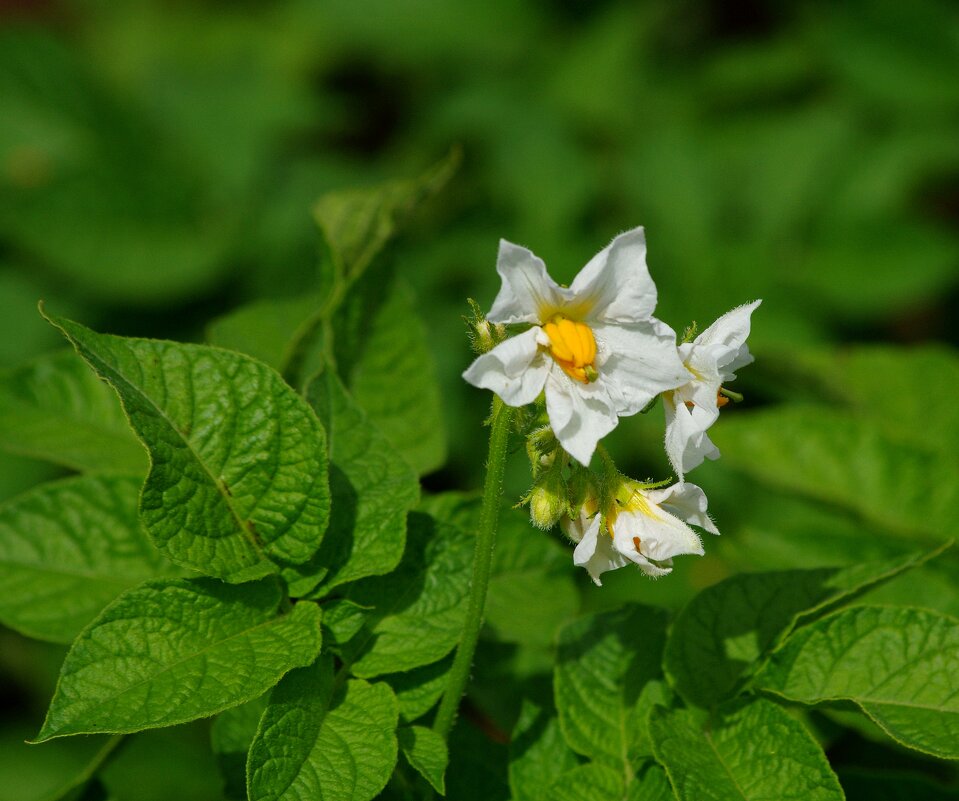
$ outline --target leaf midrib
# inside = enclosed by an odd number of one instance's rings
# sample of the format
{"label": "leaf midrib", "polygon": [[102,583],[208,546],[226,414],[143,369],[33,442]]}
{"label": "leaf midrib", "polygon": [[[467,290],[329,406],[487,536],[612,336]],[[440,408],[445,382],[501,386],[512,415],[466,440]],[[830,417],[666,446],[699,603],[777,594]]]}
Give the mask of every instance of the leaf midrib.
{"label": "leaf midrib", "polygon": [[[99,364],[104,372],[112,373],[124,383],[132,393],[146,401],[149,405],[185,445],[187,450],[205,474],[226,506],[237,527],[262,563],[266,558],[265,553],[250,529],[244,525],[237,511],[232,505],[230,496],[226,494],[205,463],[194,449],[188,437],[182,433],[174,423],[149,395],[142,390],[118,368],[109,364],[71,334],[66,332],[71,341],[88,356],[84,356],[92,363]],[[137,435],[150,453],[151,473],[153,465],[152,453],[149,443],[137,431]],[[129,420],[130,416],[121,394],[120,398],[124,413]]]}

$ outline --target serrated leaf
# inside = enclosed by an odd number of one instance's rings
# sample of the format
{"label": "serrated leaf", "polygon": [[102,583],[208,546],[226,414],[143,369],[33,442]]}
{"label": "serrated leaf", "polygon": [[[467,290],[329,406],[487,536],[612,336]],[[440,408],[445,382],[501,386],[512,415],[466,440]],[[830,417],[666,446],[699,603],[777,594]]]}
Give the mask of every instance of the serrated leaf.
{"label": "serrated leaf", "polygon": [[97,334],[76,323],[51,317],[92,368],[115,388],[138,435],[151,453],[151,467],[141,495],[140,516],[157,547],[175,562],[227,580],[240,581],[276,570],[267,559],[301,564],[314,555],[326,528],[330,505],[324,431],[310,408],[274,371],[246,356],[210,347]]}
{"label": "serrated leaf", "polygon": [[770,701],[758,699],[738,706],[712,719],[698,710],[676,710],[654,709],[650,717],[650,731],[657,760],[664,766],[679,801],[758,801],[798,799],[805,801],[844,801],[843,792],[821,749],[800,722]]}
{"label": "serrated leaf", "polygon": [[540,707],[525,698],[509,744],[509,783],[513,801],[541,801],[562,775],[577,766],[579,762],[576,756],[566,743],[554,712]]}
{"label": "serrated leaf", "polygon": [[211,727],[210,734],[211,746],[216,758],[223,779],[225,796],[238,801],[246,801],[246,768],[247,754],[256,732],[267,703],[266,695],[227,710],[217,715]]}
{"label": "serrated leaf", "polygon": [[802,628],[785,641],[755,678],[755,686],[794,701],[808,704],[851,699],[892,737],[904,745],[944,758],[959,758],[959,621],[940,613],[907,607],[862,606],[843,610]]}
{"label": "serrated leaf", "polygon": [[331,661],[321,658],[314,665],[292,672],[275,688],[250,750],[247,768],[249,801],[368,801],[383,789],[397,760],[397,706],[390,687],[352,679],[344,684],[334,681]]}
{"label": "serrated leaf", "polygon": [[398,223],[425,199],[441,190],[458,166],[460,155],[456,150],[416,179],[391,181],[374,187],[342,190],[326,194],[318,200],[313,209],[314,217],[328,245],[337,280],[350,283],[361,275],[395,232]]}
{"label": "serrated leaf", "polygon": [[347,597],[356,603],[374,608],[362,631],[342,650],[355,675],[366,678],[419,667],[441,659],[455,647],[461,634],[471,571],[473,542],[454,527],[444,525],[421,513],[410,513],[408,521],[407,547],[400,565],[387,576],[360,581],[351,586]]}
{"label": "serrated leaf", "polygon": [[869,421],[814,407],[795,406],[740,415],[717,424],[713,438],[722,451],[724,461],[765,484],[852,511],[879,528],[897,534],[942,539],[949,535],[959,514],[959,482],[943,478],[957,475],[953,454],[932,454],[925,448],[893,440],[885,436]]}
{"label": "serrated leaf", "polygon": [[453,656],[451,654],[439,661],[400,673],[382,675],[380,679],[390,684],[397,698],[401,719],[406,723],[411,723],[429,711],[439,700],[448,685],[448,675],[452,664]]}
{"label": "serrated leaf", "polygon": [[147,469],[146,453],[133,434],[114,393],[92,374],[75,352],[64,350],[40,357],[26,365],[0,372],[0,446],[12,452],[46,460],[78,470],[102,470],[144,475]]}
{"label": "serrated leaf", "polygon": [[320,647],[320,610],[313,602],[297,603],[289,614],[277,616],[284,597],[276,581],[266,580],[237,587],[209,579],[153,581],[121,594],[77,637],[64,662],[58,685],[37,741],[78,733],[122,733],[172,725],[213,714],[261,695],[291,669],[313,662]]}
{"label": "serrated leaf", "polygon": [[913,554],[879,562],[859,564],[844,568],[828,568],[735,575],[700,592],[681,611],[673,624],[664,654],[664,669],[683,698],[691,704],[708,707],[731,695],[740,679],[761,656],[797,625],[829,608],[849,602],[862,593],[922,564],[940,553],[942,549],[926,554]]}
{"label": "serrated leaf", "polygon": [[68,644],[109,602],[122,592],[152,577],[173,572],[173,566],[163,559],[141,529],[137,513],[140,480],[134,477],[101,475],[77,477],[39,486],[0,507],[0,586],[0,621],[30,637]]}
{"label": "serrated leaf", "polygon": [[410,765],[427,780],[432,787],[442,795],[445,795],[445,781],[444,776],[449,757],[446,744],[442,736],[430,729],[420,726],[404,726],[397,730],[399,745]]}
{"label": "serrated leaf", "polygon": [[387,573],[395,568],[401,559],[406,538],[406,513],[416,504],[419,497],[419,485],[415,475],[396,455],[393,449],[350,396],[332,371],[325,371],[310,384],[307,395],[327,429],[331,466],[330,489],[334,499],[329,531],[313,563],[323,568],[321,593],[326,593],[341,584],[368,576]]}
{"label": "serrated leaf", "polygon": [[446,435],[435,362],[426,329],[418,314],[412,293],[404,283],[396,282],[371,318],[362,321],[362,349],[351,363],[340,365],[351,393],[370,418],[418,474],[427,473],[441,466],[446,458]]}
{"label": "serrated leaf", "polygon": [[666,615],[663,610],[637,605],[629,605],[620,610],[583,617],[562,628],[559,633],[557,662],[554,674],[554,692],[561,728],[570,747],[581,754],[629,773],[635,766],[635,750],[637,745],[636,706],[645,685],[661,675],[660,662],[665,641]]}
{"label": "serrated leaf", "polygon": [[548,797],[548,801],[611,801],[624,798],[625,790],[625,781],[622,773],[602,764],[591,763],[576,767],[556,777]]}

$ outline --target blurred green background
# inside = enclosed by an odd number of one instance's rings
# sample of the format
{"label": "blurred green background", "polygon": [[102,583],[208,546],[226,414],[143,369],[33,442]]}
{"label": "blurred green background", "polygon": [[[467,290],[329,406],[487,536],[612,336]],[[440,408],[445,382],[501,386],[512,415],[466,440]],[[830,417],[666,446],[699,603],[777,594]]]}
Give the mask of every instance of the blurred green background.
{"label": "blurred green background", "polygon": [[[449,440],[448,465],[425,478],[429,491],[477,488],[482,478],[486,398],[458,377],[471,357],[460,318],[469,295],[488,308],[498,286],[493,264],[500,236],[528,246],[565,282],[618,231],[645,224],[661,318],[680,330],[694,319],[704,326],[734,306],[761,296],[750,341],[758,362],[739,375],[746,403],[724,412],[713,436],[725,457],[696,471],[724,536],[659,583],[622,570],[596,591],[581,574],[572,576],[580,609],[635,599],[672,607],[732,571],[850,563],[934,544],[959,530],[959,358],[959,6],[949,2],[630,2],[574,0],[428,0],[29,2],[0,2],[0,368],[9,368],[63,344],[36,312],[36,300],[102,331],[202,341],[208,321],[257,298],[296,296],[315,283],[322,253],[310,206],[323,192],[417,174],[458,145],[463,165],[443,193],[420,210],[387,256],[415,290],[438,366]],[[62,651],[3,633],[0,657],[10,722],[0,734],[6,744],[31,734],[42,714]],[[664,477],[661,410],[623,424],[609,442],[623,469],[638,477]],[[882,596],[959,613],[959,561],[950,556],[885,588]],[[841,738],[829,755],[853,769],[877,763],[916,767],[917,757],[863,747],[869,732]],[[183,761],[181,787],[170,773],[157,778],[157,798],[211,798],[218,792],[198,758]],[[49,465],[0,454],[0,500],[57,473]],[[22,785],[0,780],[0,799],[26,799],[32,769],[47,776],[47,758],[4,748]],[[178,737],[123,751],[123,760],[143,760],[151,748],[190,752],[194,726]],[[116,761],[110,791],[118,798],[148,799],[144,789],[125,796],[122,759]],[[509,470],[512,498],[525,490],[526,467],[518,454]],[[534,676],[544,663],[511,653]]]}

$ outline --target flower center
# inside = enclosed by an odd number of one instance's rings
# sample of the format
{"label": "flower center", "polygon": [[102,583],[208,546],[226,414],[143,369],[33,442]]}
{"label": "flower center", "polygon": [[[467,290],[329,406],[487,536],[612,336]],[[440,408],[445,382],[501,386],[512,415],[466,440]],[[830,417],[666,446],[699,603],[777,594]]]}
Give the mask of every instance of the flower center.
{"label": "flower center", "polygon": [[552,357],[570,377],[583,383],[589,383],[598,377],[594,364],[597,350],[594,335],[588,325],[568,319],[562,315],[556,315],[542,327],[550,341],[549,350]]}

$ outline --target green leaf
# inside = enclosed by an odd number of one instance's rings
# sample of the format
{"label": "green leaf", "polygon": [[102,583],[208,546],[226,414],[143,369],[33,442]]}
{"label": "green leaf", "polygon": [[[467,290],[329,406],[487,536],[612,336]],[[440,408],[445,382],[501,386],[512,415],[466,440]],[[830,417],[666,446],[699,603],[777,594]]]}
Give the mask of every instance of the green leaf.
{"label": "green leaf", "polygon": [[605,765],[593,763],[579,766],[555,778],[548,797],[548,801],[609,801],[624,798],[625,786],[623,774]]}
{"label": "green leaf", "polygon": [[445,783],[444,776],[449,757],[446,744],[442,737],[431,729],[420,726],[406,726],[398,729],[397,734],[400,747],[410,765],[426,779],[434,789],[442,795],[445,795]]}
{"label": "green leaf", "polygon": [[211,745],[224,781],[224,793],[227,797],[241,801],[246,801],[246,768],[247,754],[256,732],[267,703],[266,695],[227,710],[217,715],[211,727]]}
{"label": "green leaf", "polygon": [[944,758],[959,758],[959,620],[938,613],[909,607],[864,606],[845,609],[798,630],[772,656],[755,678],[755,686],[791,700],[809,704],[832,701],[852,700],[894,739],[909,747]]}
{"label": "green leaf", "polygon": [[349,641],[363,628],[369,609],[346,599],[334,599],[323,604],[323,614],[324,640],[328,648],[336,649]]}
{"label": "green leaf", "polygon": [[67,655],[51,705],[36,742],[77,733],[123,733],[176,724],[208,716],[261,695],[292,668],[311,663],[320,649],[320,610],[313,602],[297,603],[289,614],[276,616],[284,599],[277,582],[267,580],[238,587],[209,579],[152,581],[122,594],[81,633]]}
{"label": "green leaf", "polygon": [[676,801],[676,797],[664,770],[659,764],[650,761],[642,767],[635,781],[628,785],[626,796],[626,801]]}
{"label": "green leaf", "polygon": [[363,320],[359,328],[362,333],[362,351],[349,363],[339,365],[350,391],[371,420],[419,474],[428,473],[442,465],[446,456],[446,435],[434,356],[430,347],[427,331],[418,314],[412,293],[403,282],[397,282],[370,319]]}
{"label": "green leaf", "polygon": [[78,470],[105,470],[143,475],[147,468],[146,454],[134,436],[114,393],[92,374],[80,358],[70,349],[39,357],[26,365],[0,372],[0,446],[9,451],[46,460]]}
{"label": "green leaf", "polygon": [[637,722],[637,705],[645,684],[661,676],[660,663],[665,640],[666,615],[663,610],[637,605],[629,605],[620,610],[583,617],[568,624],[559,633],[557,662],[554,675],[554,692],[561,728],[570,747],[578,753],[630,773],[634,767],[639,729]]}
{"label": "green leaf", "polygon": [[518,720],[511,736],[509,747],[509,783],[513,801],[538,801],[546,796],[549,791],[560,779],[561,775],[577,766],[579,762],[572,750],[567,746],[554,713],[524,699]]}
{"label": "green leaf", "polygon": [[959,482],[945,478],[958,475],[952,454],[930,454],[926,448],[891,440],[883,435],[870,421],[814,407],[795,406],[739,415],[720,422],[713,437],[727,462],[759,482],[850,510],[879,528],[895,534],[943,539],[951,533],[959,516]]}
{"label": "green leaf", "polygon": [[796,626],[829,608],[849,602],[866,591],[926,562],[941,553],[940,549],[926,554],[915,554],[879,562],[859,564],[844,568],[828,568],[735,575],[698,593],[678,615],[672,627],[664,655],[664,669],[683,698],[691,704],[708,707],[731,695],[743,675],[768,650],[773,647]]}
{"label": "green leaf", "polygon": [[678,799],[682,801],[709,801],[802,799],[806,801],[844,801],[843,792],[821,749],[801,723],[775,704],[758,698],[711,719],[699,710],[676,710],[654,709],[650,717],[650,729],[657,760],[665,767]]}
{"label": "green leaf", "polygon": [[393,235],[399,222],[424,200],[440,191],[458,167],[460,159],[459,151],[453,151],[444,159],[417,178],[393,181],[369,188],[349,189],[328,193],[319,199],[313,209],[314,217],[328,246],[337,281],[350,284],[361,275]]}
{"label": "green leaf", "polygon": [[402,556],[406,535],[406,514],[419,500],[419,484],[416,477],[353,400],[332,371],[325,371],[308,386],[308,398],[327,427],[331,463],[330,488],[333,498],[333,512],[328,533],[313,563],[325,570],[321,592],[325,593],[344,583],[368,576],[387,573],[396,567]]}
{"label": "green leaf", "polygon": [[176,563],[228,580],[241,581],[276,569],[266,559],[302,564],[313,556],[325,531],[330,507],[324,431],[310,408],[273,370],[245,356],[210,347],[98,334],[70,321],[50,317],[99,375],[114,386],[135,430],[150,451],[151,465],[140,501],[141,518],[158,548]]}
{"label": "green leaf", "polygon": [[351,680],[343,684],[334,680],[331,661],[321,658],[314,665],[290,673],[273,692],[250,750],[247,767],[249,800],[257,801],[369,801],[383,789],[396,763],[397,753],[396,727],[398,718],[397,705],[390,688],[386,684]]}
{"label": "green leaf", "polygon": [[457,529],[440,523],[421,513],[410,513],[406,552],[399,567],[387,576],[363,580],[351,586],[347,597],[356,603],[373,608],[362,632],[344,647],[343,652],[355,675],[366,678],[414,668],[434,662],[449,653],[458,642],[461,633],[471,571],[472,542]]}
{"label": "green leaf", "polygon": [[429,711],[439,700],[448,685],[448,676],[452,663],[453,656],[451,654],[439,661],[400,673],[382,675],[380,678],[392,687],[397,698],[401,719],[406,723],[411,723]]}
{"label": "green leaf", "polygon": [[171,572],[172,565],[163,560],[140,527],[137,510],[140,480],[131,477],[102,475],[77,477],[39,486],[0,507],[0,582],[4,589],[0,596],[0,620],[28,636],[68,644],[108,603],[125,590],[155,576]]}

